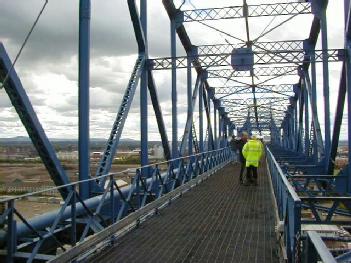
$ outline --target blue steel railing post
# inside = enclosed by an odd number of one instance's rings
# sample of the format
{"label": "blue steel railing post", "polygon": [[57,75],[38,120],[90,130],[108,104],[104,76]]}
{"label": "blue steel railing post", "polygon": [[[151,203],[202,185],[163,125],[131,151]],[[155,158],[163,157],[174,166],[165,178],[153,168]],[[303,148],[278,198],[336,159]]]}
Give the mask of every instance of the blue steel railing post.
{"label": "blue steel railing post", "polygon": [[[89,131],[89,109],[90,65],[90,28],[91,6],[90,0],[80,0],[79,11],[79,181],[86,180],[90,178],[90,170]],[[82,199],[86,199],[90,197],[89,184],[90,183],[86,182],[79,185],[79,194]]]}
{"label": "blue steel railing post", "polygon": [[[191,55],[193,54],[188,54],[187,63],[187,98],[188,116],[192,116],[190,117],[193,118],[192,97],[192,70],[191,65],[192,67],[192,62]],[[193,142],[192,140],[193,136],[192,132],[192,128],[189,129],[188,142],[188,154],[189,156],[193,154]],[[191,128],[193,124],[193,121],[191,121]]]}
{"label": "blue steel railing post", "polygon": [[171,47],[172,67],[171,72],[172,70],[172,88],[171,92],[172,104],[172,158],[174,159],[178,157],[179,156],[178,151],[178,133],[177,112],[177,76],[176,55],[177,55],[176,48],[176,22],[174,17],[173,17],[170,22],[171,45]]}
{"label": "blue steel railing post", "polygon": [[[141,141],[140,150],[141,148],[140,158],[141,166],[147,166],[149,162],[148,157],[148,77],[147,66],[145,62],[144,68],[141,74],[140,79],[140,135]],[[142,28],[144,34],[145,44],[145,58],[148,59],[148,50],[147,27],[147,0],[140,0],[140,20]],[[141,170],[142,176],[148,176],[149,172],[147,167]]]}
{"label": "blue steel railing post", "polygon": [[110,198],[111,220],[112,224],[115,223],[116,216],[115,209],[115,203],[114,188],[115,180],[113,175],[111,173],[109,180],[110,178]]}
{"label": "blue steel railing post", "polygon": [[7,236],[6,241],[7,239],[7,245],[6,243],[7,248],[6,263],[10,263],[14,262],[14,254],[16,251],[16,222],[14,218],[15,200],[11,200],[7,202],[7,209],[9,210],[7,218],[7,228],[8,228],[7,232]]}
{"label": "blue steel railing post", "polygon": [[204,88],[203,81],[199,88],[199,93],[198,97],[199,101],[199,151],[202,152],[204,151],[204,145],[203,128],[203,96]]}
{"label": "blue steel railing post", "polygon": [[76,189],[76,185],[73,185],[72,188],[73,194],[71,200],[70,199],[71,205],[71,232],[70,230],[71,238],[71,243],[72,247],[76,245],[77,239],[76,241],[77,237],[76,218],[76,193],[77,195]]}
{"label": "blue steel railing post", "polygon": [[[293,206],[294,211],[293,218],[294,216],[293,227],[293,231],[294,235],[293,240],[294,238],[293,249],[293,262],[298,262],[299,258],[300,251],[297,251],[297,248],[298,250],[300,246],[299,241],[300,243],[301,231],[301,201],[295,201],[294,199],[294,208]],[[291,197],[290,197],[291,199],[293,198]]]}

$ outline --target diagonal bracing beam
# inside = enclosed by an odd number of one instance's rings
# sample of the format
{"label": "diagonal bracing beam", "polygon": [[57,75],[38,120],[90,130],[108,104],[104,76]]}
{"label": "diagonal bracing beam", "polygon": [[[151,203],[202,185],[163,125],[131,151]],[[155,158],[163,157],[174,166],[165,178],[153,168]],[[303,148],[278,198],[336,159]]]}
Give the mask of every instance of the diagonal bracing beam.
{"label": "diagonal bracing beam", "polygon": [[[96,176],[100,176],[109,173],[111,168],[114,157],[116,153],[117,149],[126,119],[128,115],[134,95],[140,79],[141,74],[144,69],[145,59],[145,40],[139,16],[136,5],[135,0],[128,0],[128,4],[131,17],[135,33],[135,36],[138,43],[138,48],[139,54],[134,66],[128,85],[126,89],[120,106],[109,137],[107,143],[104,153],[100,161],[96,174]],[[102,188],[105,180],[101,180],[100,185]]]}
{"label": "diagonal bracing beam", "polygon": [[[31,140],[39,155],[48,171],[51,178],[56,186],[64,185],[70,183],[69,179],[60,162],[58,159],[54,149],[47,137],[43,128],[37,116],[17,74],[15,69],[10,70],[12,64],[2,43],[0,41],[0,82],[4,80],[5,76],[9,73],[9,76],[4,88],[9,97],[23,124],[26,129]],[[59,190],[61,195],[63,198],[67,197],[67,188],[63,188]]]}

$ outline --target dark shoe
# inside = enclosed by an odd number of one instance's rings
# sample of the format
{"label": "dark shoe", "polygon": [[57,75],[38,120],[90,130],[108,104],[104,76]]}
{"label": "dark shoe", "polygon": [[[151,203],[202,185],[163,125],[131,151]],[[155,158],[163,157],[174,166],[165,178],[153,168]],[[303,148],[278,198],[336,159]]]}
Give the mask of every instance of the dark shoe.
{"label": "dark shoe", "polygon": [[239,184],[243,185],[241,184],[243,184],[243,179],[241,177],[239,180]]}

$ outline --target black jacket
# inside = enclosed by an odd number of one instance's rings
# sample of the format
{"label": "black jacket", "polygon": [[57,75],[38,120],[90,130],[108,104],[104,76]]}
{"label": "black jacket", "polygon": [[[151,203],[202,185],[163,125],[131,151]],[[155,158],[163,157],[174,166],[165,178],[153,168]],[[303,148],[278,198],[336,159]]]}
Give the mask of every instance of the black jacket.
{"label": "black jacket", "polygon": [[233,139],[235,140],[232,140],[230,144],[232,149],[232,150],[237,151],[239,151],[239,156],[240,162],[245,162],[245,159],[242,153],[242,150],[247,141],[248,140],[241,139],[237,140]]}

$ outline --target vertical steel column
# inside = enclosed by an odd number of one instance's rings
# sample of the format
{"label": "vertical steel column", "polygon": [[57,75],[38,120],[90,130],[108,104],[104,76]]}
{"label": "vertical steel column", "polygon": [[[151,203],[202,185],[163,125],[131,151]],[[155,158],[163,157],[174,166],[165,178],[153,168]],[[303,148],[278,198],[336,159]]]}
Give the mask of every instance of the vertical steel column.
{"label": "vertical steel column", "polygon": [[203,97],[204,87],[202,82],[199,88],[199,96],[198,94],[199,102],[199,148],[200,152],[203,152],[204,150],[204,145],[203,128]]}
{"label": "vertical steel column", "polygon": [[309,139],[310,141],[309,134],[309,104],[308,93],[306,88],[305,81],[303,81],[304,85],[303,86],[304,97],[305,111],[305,147],[305,154],[308,155],[309,147]]}
{"label": "vertical steel column", "polygon": [[294,150],[294,137],[295,139],[294,134],[294,109],[290,109],[292,110],[289,112],[291,112],[289,120],[290,120],[289,125],[290,128],[289,133],[289,137],[290,147],[288,147],[292,150]]}
{"label": "vertical steel column", "polygon": [[[213,140],[213,134],[212,129],[210,129],[210,125],[209,124],[211,123],[207,123],[208,132],[207,143],[207,151],[214,150],[213,148],[212,150],[213,141],[211,143],[211,140]],[[207,99],[208,115],[208,120],[210,120],[211,116],[211,106],[210,102],[211,102],[209,91],[207,94]]]}
{"label": "vertical steel column", "polygon": [[172,96],[172,149],[172,158],[177,158],[178,156],[178,133],[177,112],[177,82],[176,84],[177,79],[176,58],[177,53],[176,50],[176,23],[175,18],[172,18],[171,21],[170,29],[171,39],[171,46],[172,68],[172,92],[171,90]]}
{"label": "vertical steel column", "polygon": [[[79,154],[79,180],[87,180],[90,176],[90,161],[89,138],[89,108],[90,64],[90,28],[91,6],[90,0],[80,0],[79,9],[79,77],[78,75],[79,83]],[[90,194],[89,187],[89,182],[79,184],[79,193],[82,199],[88,199]]]}
{"label": "vertical steel column", "polygon": [[214,145],[215,149],[219,148],[216,146],[218,145],[217,142],[218,144],[217,135],[217,109],[216,105],[217,106],[215,101],[213,101],[213,107],[214,111],[213,109],[214,117],[214,126],[213,124],[214,128]]}
{"label": "vertical steel column", "polygon": [[298,149],[297,150],[298,142],[298,101],[296,98],[294,101],[294,135],[293,133],[294,139],[294,150],[297,151]]}
{"label": "vertical steel column", "polygon": [[[193,116],[192,99],[192,76],[191,59],[188,53],[187,64],[187,96],[188,116]],[[193,153],[193,138],[192,129],[191,127],[189,131],[188,142],[188,155],[192,155]],[[191,125],[193,125],[193,121],[191,121]]]}
{"label": "vertical steel column", "polygon": [[[147,166],[149,161],[148,158],[148,91],[147,93],[148,87],[148,73],[146,69],[146,65],[144,65],[143,71],[141,75],[140,84],[140,122],[141,150],[140,155],[141,166]],[[147,0],[140,0],[140,18],[141,24],[144,34],[146,47],[145,48],[145,55],[148,59],[147,23],[148,19],[147,18]],[[147,176],[148,172],[145,168],[141,170],[142,176]]]}
{"label": "vertical steel column", "polygon": [[350,58],[351,54],[351,38],[349,30],[350,24],[350,2],[349,0],[345,0],[344,4],[345,6],[346,20],[345,18],[346,23],[345,46],[348,55],[346,56],[347,58],[345,62],[346,70],[346,79],[347,91],[348,113],[348,150],[349,148],[348,155],[349,166],[348,173],[348,191],[350,194],[351,190],[351,171],[350,167],[351,161],[351,150],[350,152],[351,146],[351,62]]}
{"label": "vertical steel column", "polygon": [[[318,117],[317,104],[317,91],[316,84],[317,86],[316,67],[315,56],[314,52],[311,52],[311,85],[312,91],[311,102],[312,112],[313,110]],[[314,160],[317,162],[319,159],[318,148],[317,135],[317,131],[318,130],[314,129],[314,138],[312,144],[313,142],[313,146]]]}
{"label": "vertical steel column", "polygon": [[303,87],[300,87],[299,98],[299,111],[298,115],[299,119],[298,132],[298,152],[303,153],[304,151],[303,130],[304,117],[303,115],[305,103],[304,105],[304,94],[302,88]]}
{"label": "vertical steel column", "polygon": [[[330,116],[330,112],[329,89],[329,77],[328,54],[328,38],[327,23],[326,10],[324,7],[321,12],[321,16],[320,20],[321,26],[322,48],[323,58],[323,90],[324,102],[325,124],[325,155],[327,159],[328,157],[330,152],[331,142],[331,137]],[[330,162],[326,159],[326,163]]]}
{"label": "vertical steel column", "polygon": [[218,114],[219,112],[218,121],[219,126],[218,129],[218,148],[220,148],[221,147],[222,135],[223,121],[220,111],[219,107],[218,110]]}
{"label": "vertical steel column", "polygon": [[226,117],[224,119],[224,130],[223,147],[226,147],[227,145],[228,129],[228,121]]}

